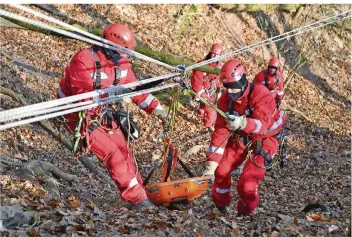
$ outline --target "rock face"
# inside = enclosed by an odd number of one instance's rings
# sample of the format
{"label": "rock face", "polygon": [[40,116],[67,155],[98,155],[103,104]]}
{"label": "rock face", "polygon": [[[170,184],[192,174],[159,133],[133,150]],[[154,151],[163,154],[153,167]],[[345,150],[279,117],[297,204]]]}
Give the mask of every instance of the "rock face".
{"label": "rock face", "polygon": [[17,226],[28,225],[30,225],[34,223],[34,213],[27,212],[23,211],[22,207],[20,205],[16,205],[14,206],[4,206],[0,207],[0,228],[2,229],[6,228],[7,229],[12,229]]}

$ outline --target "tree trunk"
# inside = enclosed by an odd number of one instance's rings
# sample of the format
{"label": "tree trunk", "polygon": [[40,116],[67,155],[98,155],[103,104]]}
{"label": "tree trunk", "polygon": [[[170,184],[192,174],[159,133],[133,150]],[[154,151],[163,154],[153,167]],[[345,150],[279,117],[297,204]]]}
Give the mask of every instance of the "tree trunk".
{"label": "tree trunk", "polygon": [[[197,63],[191,60],[182,58],[165,53],[167,52],[155,51],[150,48],[146,46],[139,43],[136,48],[136,52],[140,53],[160,61],[173,66],[177,66],[183,64],[189,66]],[[9,17],[2,17],[16,25],[24,28],[29,30],[41,33],[48,35],[54,35],[60,37],[70,38],[71,37],[64,36],[55,32],[34,26],[30,24],[20,21],[8,18]],[[96,35],[100,36],[102,29],[98,28],[87,29],[81,25],[77,24],[71,25],[80,29]],[[217,68],[205,66],[197,68],[197,70],[215,74],[219,74],[220,70]],[[79,33],[73,32],[63,27],[58,26],[56,27],[74,33],[81,35]],[[2,24],[1,26],[7,26]]]}
{"label": "tree trunk", "polygon": [[69,15],[60,11],[53,6],[54,5],[42,4],[30,4],[38,8],[55,16],[60,17],[64,20],[65,20],[66,23],[71,24],[75,24],[84,25],[83,23],[79,21],[74,19]]}

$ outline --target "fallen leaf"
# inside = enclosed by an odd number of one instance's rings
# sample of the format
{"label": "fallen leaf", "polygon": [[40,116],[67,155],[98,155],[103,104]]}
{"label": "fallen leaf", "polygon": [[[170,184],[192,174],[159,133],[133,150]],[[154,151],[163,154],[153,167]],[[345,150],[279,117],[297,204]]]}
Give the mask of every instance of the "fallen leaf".
{"label": "fallen leaf", "polygon": [[339,224],[338,223],[338,221],[336,220],[331,220],[331,223],[335,225]]}
{"label": "fallen leaf", "polygon": [[51,200],[46,203],[48,206],[55,207],[55,208],[63,206],[62,202],[54,200]]}
{"label": "fallen leaf", "polygon": [[72,201],[76,200],[76,197],[71,195],[71,196],[68,197],[69,202],[70,201]]}
{"label": "fallen leaf", "polygon": [[124,226],[120,226],[118,229],[119,232],[121,233],[125,233],[125,229]]}
{"label": "fallen leaf", "polygon": [[80,206],[80,201],[78,200],[71,200],[73,201],[68,201],[67,204],[69,207],[76,208]]}
{"label": "fallen leaf", "polygon": [[60,209],[57,213],[60,215],[64,216],[68,216],[70,214],[68,213],[67,213],[61,210]]}
{"label": "fallen leaf", "polygon": [[295,227],[291,226],[287,226],[289,227],[285,227],[284,230],[290,231]]}
{"label": "fallen leaf", "polygon": [[30,237],[39,237],[39,236],[35,229],[32,229],[26,232],[26,234]]}
{"label": "fallen leaf", "polygon": [[87,207],[93,210],[95,205],[90,199],[87,204]]}
{"label": "fallen leaf", "polygon": [[295,226],[299,226],[299,223],[297,218],[295,216],[294,221]]}
{"label": "fallen leaf", "polygon": [[205,236],[203,232],[199,231],[194,234],[197,236]]}
{"label": "fallen leaf", "polygon": [[328,229],[329,233],[333,233],[331,232],[338,230],[338,227],[334,225],[330,226]]}

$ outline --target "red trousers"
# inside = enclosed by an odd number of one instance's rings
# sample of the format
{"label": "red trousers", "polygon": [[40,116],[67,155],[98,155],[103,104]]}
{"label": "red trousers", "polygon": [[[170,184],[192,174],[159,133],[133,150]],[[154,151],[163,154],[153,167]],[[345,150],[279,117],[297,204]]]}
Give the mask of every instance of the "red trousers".
{"label": "red trousers", "polygon": [[140,173],[136,171],[136,167],[134,161],[132,150],[126,148],[127,142],[123,134],[120,129],[112,131],[107,131],[100,127],[92,132],[89,136],[89,142],[91,147],[91,151],[104,163],[111,177],[116,184],[120,192],[122,199],[131,203],[131,204],[135,204],[148,199],[145,191]]}
{"label": "red trousers", "polygon": [[[232,199],[231,188],[231,172],[240,166],[246,160],[246,151],[236,142],[232,142],[226,146],[224,155],[217,168],[215,174],[215,180],[212,189],[212,198],[215,205],[221,207],[229,205]],[[249,159],[245,163],[242,173],[239,178],[237,185],[237,190],[239,197],[237,205],[238,212],[245,215],[251,214],[257,206],[259,202],[259,196],[258,191],[260,182],[263,180],[266,173],[266,170],[257,166]],[[273,157],[277,151],[279,145],[277,139],[274,137],[269,137],[262,140],[262,149]],[[264,158],[260,155],[253,152],[252,154],[253,158],[259,166],[264,166]]]}
{"label": "red trousers", "polygon": [[208,127],[206,128],[213,126],[215,123],[217,115],[217,113],[214,109],[210,107],[205,105],[206,104],[201,103],[200,106],[199,111],[201,118],[202,121],[205,127]]}

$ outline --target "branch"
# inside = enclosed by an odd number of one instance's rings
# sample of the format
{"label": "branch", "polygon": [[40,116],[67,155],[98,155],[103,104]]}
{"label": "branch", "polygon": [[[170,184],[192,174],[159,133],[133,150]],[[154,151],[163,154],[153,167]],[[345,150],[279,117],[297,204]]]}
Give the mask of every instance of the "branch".
{"label": "branch", "polygon": [[[165,63],[173,66],[177,66],[183,64],[189,66],[197,63],[191,60],[186,59],[171,55],[165,52],[152,50],[149,46],[141,45],[137,45],[135,51]],[[14,20],[6,17],[2,17],[16,25],[17,25],[29,30],[41,33],[48,35],[54,35],[58,37],[70,38],[71,37],[61,35],[57,33],[25,23],[21,21]],[[102,29],[96,28],[88,29],[78,24],[71,25],[76,27],[87,32],[100,36]],[[209,73],[215,74],[219,74],[220,69],[212,67],[207,66],[203,66],[196,69],[202,71]],[[63,27],[56,27],[68,31],[70,30]],[[79,34],[79,33],[71,31],[73,33]]]}
{"label": "branch", "polygon": [[183,156],[183,157],[187,157],[186,158],[190,156],[198,153],[199,151],[200,150],[204,148],[208,148],[208,145],[196,145],[187,150]]}
{"label": "branch", "polygon": [[207,137],[210,137],[211,135],[211,133],[207,132],[200,134],[188,140],[187,139],[187,143],[191,143],[196,141],[197,140]]}
{"label": "branch", "polygon": [[[58,141],[64,145],[67,149],[71,151],[72,147],[70,141],[66,138],[61,136],[61,134],[54,129],[50,124],[48,121],[39,121],[38,124],[51,135]],[[86,168],[100,177],[111,184],[113,184],[113,183],[110,178],[101,171],[94,165],[92,163],[86,156],[83,156],[78,159]],[[23,105],[28,105],[27,101],[19,94],[18,94],[11,90],[0,86],[0,94],[2,94],[8,96]]]}
{"label": "branch", "polygon": [[287,110],[288,110],[295,113],[300,115],[308,121],[312,123],[313,123],[313,120],[312,120],[308,117],[302,112],[294,108],[287,104],[285,104],[284,109]]}
{"label": "branch", "polygon": [[304,10],[304,6],[300,6],[296,12],[294,17],[292,21],[292,22],[296,21],[303,12]]}
{"label": "branch", "polygon": [[70,24],[75,24],[84,25],[83,23],[79,21],[74,19],[69,15],[60,11],[53,6],[54,5],[49,6],[48,4],[31,4],[31,5],[36,7],[42,10],[55,16],[60,17],[66,21]]}
{"label": "branch", "polygon": [[43,175],[44,171],[44,170],[49,172],[58,177],[67,181],[73,181],[78,178],[77,177],[76,175],[69,174],[62,171],[52,164],[38,161],[32,161],[23,168],[24,170],[28,170],[27,173],[31,173],[37,176]]}
{"label": "branch", "polygon": [[24,28],[20,26],[16,24],[15,24],[8,20],[0,17],[0,25],[1,27],[16,28],[22,29]]}

